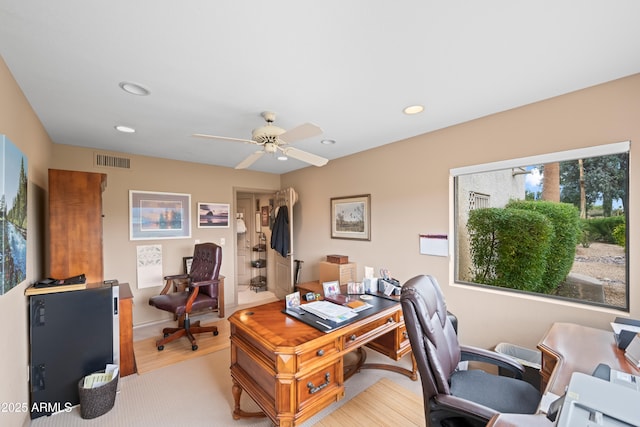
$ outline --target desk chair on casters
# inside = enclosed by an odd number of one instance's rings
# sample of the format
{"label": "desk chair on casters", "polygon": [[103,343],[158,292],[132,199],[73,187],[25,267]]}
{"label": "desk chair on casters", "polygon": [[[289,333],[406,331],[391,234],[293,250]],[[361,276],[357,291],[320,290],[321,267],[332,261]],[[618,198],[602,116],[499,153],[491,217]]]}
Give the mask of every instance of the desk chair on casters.
{"label": "desk chair on casters", "polygon": [[[403,285],[401,293],[401,302],[405,323],[413,353],[417,363],[422,383],[426,423],[430,426],[485,426],[494,415],[500,413],[510,413],[529,414],[535,413],[541,398],[540,392],[530,384],[522,380],[524,368],[518,361],[506,355],[474,347],[460,345],[447,311],[443,294],[435,278],[425,275],[420,275],[409,280]],[[461,370],[457,367],[462,360],[479,361],[495,365],[513,373],[514,377],[494,375],[480,370]]]}
{"label": "desk chair on casters", "polygon": [[[219,272],[221,264],[222,254],[221,247],[213,243],[202,243],[195,246],[192,264],[189,274],[165,276],[166,283],[160,295],[149,298],[149,304],[161,310],[170,312],[181,319],[179,328],[163,328],[163,338],[156,341],[158,351],[164,350],[164,345],[185,335],[191,342],[193,351],[198,350],[194,334],[208,332],[218,336],[218,330],[216,326],[200,326],[200,320],[192,324],[189,316],[191,312],[209,308],[213,310],[218,310],[221,314],[224,306],[222,286],[219,281]],[[184,291],[172,293],[170,291],[177,280],[187,280],[187,285]]]}

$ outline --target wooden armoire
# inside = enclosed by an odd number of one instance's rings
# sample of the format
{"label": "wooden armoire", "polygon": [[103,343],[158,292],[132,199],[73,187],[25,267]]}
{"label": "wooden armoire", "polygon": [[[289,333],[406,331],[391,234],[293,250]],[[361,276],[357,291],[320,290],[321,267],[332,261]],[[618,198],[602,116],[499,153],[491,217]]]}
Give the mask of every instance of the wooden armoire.
{"label": "wooden armoire", "polygon": [[104,280],[103,261],[102,193],[106,187],[106,174],[76,171],[49,169],[49,277],[61,279],[85,273],[87,283],[101,282]]}

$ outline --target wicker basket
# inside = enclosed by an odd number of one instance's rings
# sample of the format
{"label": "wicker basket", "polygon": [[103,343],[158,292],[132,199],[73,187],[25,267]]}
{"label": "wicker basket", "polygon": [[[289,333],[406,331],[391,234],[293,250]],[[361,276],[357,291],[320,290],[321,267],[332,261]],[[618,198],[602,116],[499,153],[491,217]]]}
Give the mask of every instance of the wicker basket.
{"label": "wicker basket", "polygon": [[[106,413],[114,407],[115,400],[119,376],[119,374],[109,382],[98,387],[92,388],[83,388],[84,378],[79,381],[78,387],[81,417],[84,419],[90,419],[98,417]],[[105,371],[99,371],[103,373]]]}

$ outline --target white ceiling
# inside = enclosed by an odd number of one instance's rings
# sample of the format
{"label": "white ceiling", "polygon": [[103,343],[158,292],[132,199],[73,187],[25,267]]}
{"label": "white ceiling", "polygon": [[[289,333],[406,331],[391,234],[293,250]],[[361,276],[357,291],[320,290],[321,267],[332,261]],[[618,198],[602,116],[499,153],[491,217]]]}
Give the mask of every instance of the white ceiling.
{"label": "white ceiling", "polygon": [[[261,111],[277,112],[276,124],[286,130],[309,121],[322,127],[324,135],[294,143],[295,147],[332,159],[640,72],[640,0],[484,0],[436,1],[326,0],[319,2],[296,0],[247,1],[237,0],[101,0],[0,0],[0,53],[54,142],[107,150],[233,167],[257,149],[251,144],[191,137],[194,132],[249,139],[252,129],[262,125]],[[282,174],[308,165],[292,159],[282,162],[265,155],[249,169]],[[127,94],[118,87],[121,81],[140,83],[152,92],[144,97]],[[425,112],[411,117],[402,113],[404,106],[423,103]],[[113,130],[118,123],[136,128],[136,134],[124,134]],[[338,141],[332,146],[319,144],[322,137]]]}

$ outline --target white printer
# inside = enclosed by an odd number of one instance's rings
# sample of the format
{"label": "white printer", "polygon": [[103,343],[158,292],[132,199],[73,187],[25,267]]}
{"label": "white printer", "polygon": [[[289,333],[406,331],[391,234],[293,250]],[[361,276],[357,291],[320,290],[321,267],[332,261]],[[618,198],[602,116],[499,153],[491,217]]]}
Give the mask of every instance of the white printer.
{"label": "white printer", "polygon": [[[638,377],[611,370],[611,378],[608,380],[581,373],[573,373],[564,398],[557,423],[557,427],[594,427],[598,426],[613,427],[640,427],[640,393],[637,387],[632,387],[638,382]],[[629,379],[629,384],[620,384],[621,377],[626,375],[623,382]]]}

